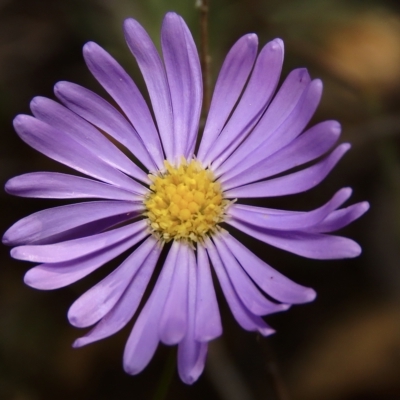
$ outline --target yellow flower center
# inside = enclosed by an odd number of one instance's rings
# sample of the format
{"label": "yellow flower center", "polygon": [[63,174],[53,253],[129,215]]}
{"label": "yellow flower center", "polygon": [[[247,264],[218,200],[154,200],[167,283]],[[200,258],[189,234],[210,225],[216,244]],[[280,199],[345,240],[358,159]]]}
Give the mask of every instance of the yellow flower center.
{"label": "yellow flower center", "polygon": [[148,218],[150,227],[154,234],[161,239],[167,241],[181,239],[196,242],[200,240],[206,235],[212,234],[217,229],[217,224],[223,221],[224,211],[229,202],[223,199],[222,191],[219,183],[215,181],[212,171],[203,168],[200,162],[193,160],[188,162],[183,158],[180,165],[176,168],[167,161],[164,162],[166,171],[157,175],[148,175],[153,182],[150,187],[151,191],[144,201],[147,210],[145,214]]}

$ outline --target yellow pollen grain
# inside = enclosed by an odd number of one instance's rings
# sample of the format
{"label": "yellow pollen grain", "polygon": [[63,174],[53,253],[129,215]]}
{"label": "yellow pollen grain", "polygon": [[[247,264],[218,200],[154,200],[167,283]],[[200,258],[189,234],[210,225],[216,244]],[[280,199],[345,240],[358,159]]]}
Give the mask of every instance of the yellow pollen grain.
{"label": "yellow pollen grain", "polygon": [[217,229],[217,225],[224,220],[224,212],[229,202],[223,198],[222,189],[215,179],[211,171],[203,168],[200,162],[193,160],[188,162],[183,158],[181,163],[177,168],[165,161],[166,172],[150,176],[152,183],[150,187],[150,193],[146,198],[144,203],[147,210],[145,214],[149,220],[149,226],[155,235],[165,241],[182,239],[187,241],[196,242],[211,234]]}

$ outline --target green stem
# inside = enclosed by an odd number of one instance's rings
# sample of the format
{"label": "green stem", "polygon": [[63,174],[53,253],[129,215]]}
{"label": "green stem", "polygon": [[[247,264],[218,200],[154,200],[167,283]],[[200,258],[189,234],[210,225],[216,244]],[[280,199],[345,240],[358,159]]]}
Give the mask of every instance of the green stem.
{"label": "green stem", "polygon": [[176,356],[175,352],[172,347],[170,350],[164,367],[152,400],[165,400],[169,390],[175,370],[176,364]]}

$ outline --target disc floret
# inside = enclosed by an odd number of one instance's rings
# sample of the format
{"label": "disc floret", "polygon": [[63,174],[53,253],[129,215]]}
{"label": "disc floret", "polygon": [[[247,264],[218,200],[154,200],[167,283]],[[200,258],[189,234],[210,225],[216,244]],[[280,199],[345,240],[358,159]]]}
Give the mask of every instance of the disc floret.
{"label": "disc floret", "polygon": [[151,230],[156,236],[165,241],[176,240],[180,239],[195,242],[203,239],[206,235],[210,235],[217,229],[217,225],[224,220],[224,212],[230,201],[224,199],[221,187],[210,169],[205,169],[199,161],[195,160],[187,161],[183,159],[177,168],[167,161],[164,162],[165,172],[149,176],[152,181],[150,188],[151,192],[146,198],[144,203],[147,210],[145,214],[148,218]]}

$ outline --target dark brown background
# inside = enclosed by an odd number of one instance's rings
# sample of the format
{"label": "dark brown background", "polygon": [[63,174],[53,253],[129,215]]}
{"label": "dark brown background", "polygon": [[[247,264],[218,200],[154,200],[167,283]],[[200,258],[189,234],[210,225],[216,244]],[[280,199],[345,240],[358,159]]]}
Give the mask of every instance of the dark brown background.
{"label": "dark brown background", "polygon": [[[277,399],[272,386],[278,381],[286,395],[280,400],[400,400],[400,266],[400,139],[399,91],[400,83],[400,12],[391,1],[287,0],[211,0],[210,41],[214,79],[230,45],[242,34],[256,31],[262,44],[276,36],[284,39],[286,47],[284,75],[294,67],[308,67],[312,76],[324,80],[324,97],[314,120],[337,119],[343,124],[342,141],[351,141],[353,148],[324,182],[308,193],[264,203],[281,208],[308,210],[326,201],[340,186],[354,187],[353,201],[369,200],[373,209],[342,233],[359,241],[365,251],[359,259],[327,262],[303,259],[245,239],[246,244],[269,263],[298,282],[316,289],[319,297],[311,304],[294,307],[287,312],[266,319],[278,332],[266,339],[242,330],[233,320],[220,295],[225,335],[212,344],[205,372],[193,387],[183,385],[175,372],[168,391],[156,392],[162,383],[165,366],[174,355],[175,348],[160,347],[148,368],[136,378],[126,375],[122,369],[122,353],[131,325],[113,337],[77,351],[69,346],[82,333],[68,324],[66,314],[70,304],[105,273],[107,268],[72,286],[53,292],[41,292],[25,286],[22,280],[29,264],[12,260],[3,245],[1,250],[0,279],[0,399],[10,400],[197,399],[240,400]],[[1,125],[0,170],[1,184],[13,176],[30,171],[51,170],[63,171],[62,167],[29,148],[13,133],[12,120],[17,113],[29,113],[29,100],[37,94],[52,97],[52,87],[58,80],[70,80],[104,94],[86,69],[80,52],[85,41],[94,40],[113,54],[144,88],[136,66],[123,40],[121,25],[125,17],[131,16],[141,21],[157,42],[163,14],[171,9],[183,15],[198,41],[198,17],[192,0],[122,0],[0,0],[0,121]],[[20,218],[42,208],[62,204],[58,202],[12,198],[1,191],[1,232]]]}

